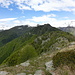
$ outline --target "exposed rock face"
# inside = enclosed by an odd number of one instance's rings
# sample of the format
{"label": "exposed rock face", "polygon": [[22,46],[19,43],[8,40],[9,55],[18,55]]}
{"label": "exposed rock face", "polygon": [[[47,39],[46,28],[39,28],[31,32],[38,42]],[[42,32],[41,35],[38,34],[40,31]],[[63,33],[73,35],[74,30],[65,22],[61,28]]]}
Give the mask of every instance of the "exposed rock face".
{"label": "exposed rock face", "polygon": [[45,63],[46,67],[46,70],[51,71],[52,69],[53,63],[52,59],[51,61]]}
{"label": "exposed rock face", "polygon": [[50,61],[45,63],[46,67],[47,72],[48,71],[53,75],[54,75],[56,74],[52,71],[54,70],[53,65],[53,61],[52,60]]}
{"label": "exposed rock face", "polygon": [[26,61],[26,62],[19,64],[22,66],[29,66],[30,65],[29,61]]}
{"label": "exposed rock face", "polygon": [[50,40],[50,38],[47,39],[42,41],[42,45]]}
{"label": "exposed rock face", "polygon": [[27,75],[31,75],[33,74],[29,74]]}
{"label": "exposed rock face", "polygon": [[0,75],[7,75],[9,72],[4,71],[0,71]]}
{"label": "exposed rock face", "polygon": [[20,74],[16,74],[19,75],[26,75],[26,73],[18,73]]}
{"label": "exposed rock face", "polygon": [[75,45],[75,42],[71,42],[70,45]]}
{"label": "exposed rock face", "polygon": [[34,75],[45,75],[44,72],[45,71],[39,70],[37,70]]}
{"label": "exposed rock face", "polygon": [[69,26],[65,27],[59,27],[59,29],[63,31],[68,32],[73,35],[75,36],[75,27]]}

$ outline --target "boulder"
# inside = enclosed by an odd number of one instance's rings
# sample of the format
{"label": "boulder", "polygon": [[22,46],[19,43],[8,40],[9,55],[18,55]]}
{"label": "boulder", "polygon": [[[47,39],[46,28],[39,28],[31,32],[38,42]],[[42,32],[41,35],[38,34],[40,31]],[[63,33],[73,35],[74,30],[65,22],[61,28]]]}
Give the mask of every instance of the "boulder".
{"label": "boulder", "polygon": [[19,73],[16,75],[26,75],[26,73]]}
{"label": "boulder", "polygon": [[39,70],[37,70],[34,75],[45,75],[44,72],[45,71]]}
{"label": "boulder", "polygon": [[50,61],[45,63],[46,69],[48,71],[54,70],[53,69],[53,61],[52,60]]}
{"label": "boulder", "polygon": [[7,75],[9,72],[4,71],[0,71],[0,75]]}
{"label": "boulder", "polygon": [[19,64],[22,66],[29,66],[30,65],[29,61],[26,61],[26,62]]}

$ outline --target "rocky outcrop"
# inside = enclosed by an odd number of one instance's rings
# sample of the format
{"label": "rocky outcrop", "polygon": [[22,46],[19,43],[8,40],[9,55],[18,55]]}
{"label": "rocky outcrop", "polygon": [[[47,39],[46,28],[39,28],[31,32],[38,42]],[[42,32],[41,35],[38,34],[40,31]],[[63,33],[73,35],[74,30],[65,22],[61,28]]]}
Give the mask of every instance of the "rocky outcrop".
{"label": "rocky outcrop", "polygon": [[26,75],[26,73],[19,73],[16,75]]}
{"label": "rocky outcrop", "polygon": [[19,64],[22,66],[29,66],[30,65],[29,61],[26,61],[26,62]]}
{"label": "rocky outcrop", "polygon": [[44,72],[45,71],[39,70],[37,70],[34,75],[45,75]]}
{"label": "rocky outcrop", "polygon": [[51,71],[52,69],[53,63],[52,59],[51,61],[45,63],[46,69],[46,70]]}
{"label": "rocky outcrop", "polygon": [[46,69],[46,71],[48,71],[53,75],[54,75],[56,74],[52,71],[54,70],[53,65],[53,61],[52,60],[50,61],[45,63]]}
{"label": "rocky outcrop", "polygon": [[0,71],[0,75],[6,75],[10,73],[5,71]]}

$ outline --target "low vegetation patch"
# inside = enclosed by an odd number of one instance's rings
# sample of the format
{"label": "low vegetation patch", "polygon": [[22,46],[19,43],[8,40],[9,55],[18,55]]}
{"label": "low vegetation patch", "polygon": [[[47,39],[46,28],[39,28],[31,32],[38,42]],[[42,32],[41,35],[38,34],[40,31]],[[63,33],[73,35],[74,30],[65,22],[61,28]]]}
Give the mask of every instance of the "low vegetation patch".
{"label": "low vegetation patch", "polygon": [[75,63],[75,51],[71,50],[72,51],[62,52],[58,52],[53,58],[53,64],[55,68],[58,67],[62,66],[60,65],[64,66],[62,65],[67,65],[71,67],[73,70]]}
{"label": "low vegetation patch", "polygon": [[19,64],[23,62],[24,62],[29,59],[37,56],[37,54],[34,47],[31,45],[26,45],[26,46],[21,49],[22,50],[17,51],[14,53],[3,62],[3,63],[7,63],[7,65],[12,66],[17,65],[15,64]]}

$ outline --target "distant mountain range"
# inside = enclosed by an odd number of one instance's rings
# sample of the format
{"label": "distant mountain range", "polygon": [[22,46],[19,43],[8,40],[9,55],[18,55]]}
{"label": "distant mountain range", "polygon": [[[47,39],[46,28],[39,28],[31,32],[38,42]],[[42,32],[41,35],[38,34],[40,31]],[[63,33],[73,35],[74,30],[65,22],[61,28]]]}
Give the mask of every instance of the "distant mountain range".
{"label": "distant mountain range", "polygon": [[75,27],[69,26],[67,27],[59,27],[59,29],[63,31],[68,32],[75,36]]}

